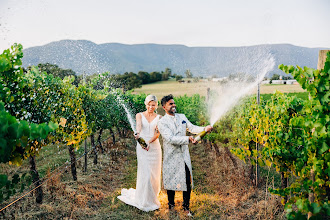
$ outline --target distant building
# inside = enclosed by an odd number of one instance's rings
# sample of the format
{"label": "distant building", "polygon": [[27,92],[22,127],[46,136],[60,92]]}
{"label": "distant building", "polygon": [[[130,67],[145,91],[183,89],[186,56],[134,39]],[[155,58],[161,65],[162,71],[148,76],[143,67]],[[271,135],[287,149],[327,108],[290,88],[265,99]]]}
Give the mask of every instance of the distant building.
{"label": "distant building", "polygon": [[220,78],[212,78],[212,81],[215,82],[220,82],[224,81],[228,79],[228,77],[224,77]]}
{"label": "distant building", "polygon": [[[290,84],[288,85],[300,84],[295,80],[292,79],[288,80],[272,80],[272,82],[271,84]],[[262,84],[270,84],[270,82],[271,80],[265,80],[260,83]]]}

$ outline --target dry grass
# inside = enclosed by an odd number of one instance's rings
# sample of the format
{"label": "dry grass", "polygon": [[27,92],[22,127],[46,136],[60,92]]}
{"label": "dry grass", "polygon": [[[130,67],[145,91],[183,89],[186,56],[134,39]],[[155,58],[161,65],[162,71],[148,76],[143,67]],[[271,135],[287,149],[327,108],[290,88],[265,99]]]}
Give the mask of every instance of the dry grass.
{"label": "dry grass", "polygon": [[[269,194],[266,190],[266,180],[262,179],[259,184],[259,188],[256,188],[249,178],[248,173],[249,167],[239,160],[234,157],[231,159],[228,153],[223,147],[218,147],[220,154],[217,155],[214,148],[210,149],[197,149],[199,157],[193,156],[194,166],[200,166],[199,170],[207,170],[206,175],[207,184],[206,185],[213,189],[216,196],[216,204],[221,208],[222,214],[221,219],[284,219],[284,214],[282,204],[280,203],[281,198]],[[202,151],[206,151],[204,156]],[[199,158],[204,158],[201,162]],[[268,183],[269,188],[270,183]]]}
{"label": "dry grass", "polygon": [[[159,99],[165,95],[169,94],[173,94],[175,96],[181,96],[185,94],[189,96],[195,94],[199,94],[202,96],[207,96],[207,88],[219,87],[219,82],[205,82],[199,81],[201,82],[182,83],[172,80],[168,81],[163,81],[144,85],[140,88],[134,89],[134,93],[139,93],[152,94],[156,95]],[[273,93],[277,90],[283,93],[304,92],[300,85],[276,85],[261,85],[260,90],[260,94],[268,94]],[[256,89],[250,92],[255,94],[257,90]]]}
{"label": "dry grass", "polygon": [[293,85],[288,85],[282,84],[278,85],[272,84],[273,85],[267,84],[263,84],[265,85],[261,85],[260,89],[260,93],[263,94],[267,94],[274,93],[276,89],[277,90],[283,93],[293,93],[306,92],[306,90],[303,90],[300,85],[297,84]]}
{"label": "dry grass", "polygon": [[[83,164],[78,162],[78,182],[72,181],[71,172],[66,172],[56,176],[44,186],[44,200],[42,205],[36,205],[34,195],[30,195],[6,210],[0,218],[17,219],[188,219],[181,210],[182,200],[182,193],[176,193],[175,201],[177,205],[173,211],[169,212],[167,208],[167,195],[163,189],[159,196],[161,208],[153,212],[144,212],[123,203],[116,198],[120,193],[121,188],[135,188],[136,172],[135,142],[131,139],[126,139],[114,144],[108,141],[105,147],[106,151],[103,155],[99,155],[99,163],[94,165],[89,157],[88,172],[83,174]],[[194,213],[195,219],[283,219],[283,211],[279,198],[266,194],[265,181],[262,182],[260,188],[253,187],[247,176],[247,169],[246,165],[235,159],[235,165],[223,148],[219,148],[220,154],[216,154],[214,149],[210,149],[208,145],[199,144],[191,147],[191,153],[195,186],[191,198],[191,209]],[[52,160],[51,156],[38,161],[48,163]]]}
{"label": "dry grass", "polygon": [[170,80],[168,81],[162,81],[154,83],[144,85],[140,88],[134,89],[134,92],[137,93],[153,94],[160,98],[165,95],[169,94],[173,94],[175,96],[180,96],[186,94],[188,95],[199,94],[203,96],[206,96],[207,92],[207,88],[208,88],[212,85],[216,85],[216,83],[212,82],[198,82],[184,83],[180,83],[174,80]]}

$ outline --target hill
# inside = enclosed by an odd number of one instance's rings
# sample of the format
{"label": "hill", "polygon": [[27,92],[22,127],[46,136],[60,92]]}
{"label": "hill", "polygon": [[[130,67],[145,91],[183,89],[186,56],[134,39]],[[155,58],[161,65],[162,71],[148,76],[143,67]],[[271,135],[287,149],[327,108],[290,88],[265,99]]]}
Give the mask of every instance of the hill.
{"label": "hill", "polygon": [[49,63],[56,64],[62,68],[74,70],[77,74],[88,73],[86,74],[108,72],[117,73],[145,71],[149,72],[156,71],[163,71],[166,67],[171,68],[173,73],[184,74],[185,70],[190,69],[194,76],[204,76],[217,75],[218,77],[225,76],[231,73],[241,72],[253,65],[258,65],[258,59],[270,53],[275,59],[275,68],[272,73],[284,74],[276,68],[280,64],[305,66],[316,68],[318,59],[318,51],[325,48],[310,48],[302,47],[286,44],[261,45],[242,47],[189,47],[182,45],[137,44],[133,45],[114,43],[96,44],[90,41],[82,40],[61,40],[41,46],[28,48],[24,50],[23,66],[36,65],[40,63]]}

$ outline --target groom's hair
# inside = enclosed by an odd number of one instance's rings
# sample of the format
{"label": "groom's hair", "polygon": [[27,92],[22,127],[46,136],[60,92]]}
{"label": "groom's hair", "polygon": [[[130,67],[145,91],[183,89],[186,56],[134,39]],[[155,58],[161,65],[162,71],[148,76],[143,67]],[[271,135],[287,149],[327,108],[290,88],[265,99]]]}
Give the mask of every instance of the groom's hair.
{"label": "groom's hair", "polygon": [[170,95],[164,96],[161,100],[161,105],[164,106],[165,106],[165,105],[169,100],[174,99],[173,95],[172,94],[168,94]]}

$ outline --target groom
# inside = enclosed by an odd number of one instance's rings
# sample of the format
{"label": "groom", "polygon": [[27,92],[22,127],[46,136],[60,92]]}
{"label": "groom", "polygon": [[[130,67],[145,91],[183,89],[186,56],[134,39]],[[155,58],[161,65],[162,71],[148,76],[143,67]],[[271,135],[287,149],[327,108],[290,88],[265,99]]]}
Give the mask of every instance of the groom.
{"label": "groom", "polygon": [[207,132],[211,130],[212,126],[201,127],[193,125],[186,117],[184,114],[176,114],[176,106],[172,94],[164,96],[161,101],[162,106],[166,113],[165,116],[160,119],[158,123],[158,129],[163,139],[163,147],[164,151],[163,156],[163,179],[164,187],[167,191],[169,209],[173,208],[175,204],[174,201],[175,191],[183,191],[183,208],[187,213],[188,216],[192,216],[189,209],[190,196],[193,185],[192,166],[188,146],[189,142],[195,144],[196,142],[193,136],[186,136],[186,132],[187,130],[192,133],[198,133],[204,130]]}

